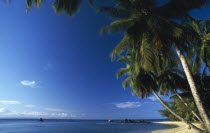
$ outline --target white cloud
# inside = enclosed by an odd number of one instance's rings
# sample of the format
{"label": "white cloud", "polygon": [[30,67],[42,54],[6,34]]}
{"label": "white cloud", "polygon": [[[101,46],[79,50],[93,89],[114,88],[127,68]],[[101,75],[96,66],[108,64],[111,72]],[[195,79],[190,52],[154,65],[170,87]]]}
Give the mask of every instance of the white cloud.
{"label": "white cloud", "polygon": [[153,101],[157,101],[158,99],[154,96],[152,96],[150,97],[147,98]]}
{"label": "white cloud", "polygon": [[5,108],[0,108],[0,113],[6,113],[11,112]]}
{"label": "white cloud", "polygon": [[65,110],[57,108],[45,108],[45,110],[50,111],[56,112],[60,112],[65,111]]}
{"label": "white cloud", "polygon": [[121,103],[112,103],[118,108],[124,109],[129,108],[136,108],[141,106],[142,105],[138,102],[123,102]]}
{"label": "white cloud", "polygon": [[32,89],[36,84],[36,82],[34,81],[24,80],[20,82],[22,85],[31,87]]}
{"label": "white cloud", "polygon": [[21,102],[17,101],[5,100],[0,100],[0,104],[6,104],[4,105],[11,104],[21,104]]}
{"label": "white cloud", "polygon": [[16,118],[14,117],[31,118],[37,118],[41,117],[48,118],[73,118],[78,117],[74,114],[64,112],[60,112],[56,113],[55,112],[51,113],[44,112],[34,111],[22,111],[24,112],[11,111],[5,108],[0,108],[0,113],[2,116],[11,117]]}
{"label": "white cloud", "polygon": [[49,115],[47,113],[43,112],[29,111],[25,111],[21,113],[20,114],[20,115],[33,116],[44,116]]}
{"label": "white cloud", "polygon": [[0,108],[0,111],[1,115],[17,115],[17,112],[15,111],[11,111],[5,108]]}
{"label": "white cloud", "polygon": [[34,105],[24,105],[24,107],[31,108],[37,107]]}
{"label": "white cloud", "polygon": [[26,116],[31,117],[40,117],[55,118],[72,118],[77,116],[72,114],[66,113],[62,113],[64,112],[60,113],[48,113],[44,112],[30,111],[29,112],[25,111],[21,113],[18,114],[28,117]]}

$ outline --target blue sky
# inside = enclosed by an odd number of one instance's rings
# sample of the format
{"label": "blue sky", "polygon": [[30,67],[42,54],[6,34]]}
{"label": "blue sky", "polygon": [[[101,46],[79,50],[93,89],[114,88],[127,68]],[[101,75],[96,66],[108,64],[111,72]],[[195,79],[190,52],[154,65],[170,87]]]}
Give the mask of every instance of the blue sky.
{"label": "blue sky", "polygon": [[[27,14],[25,11],[25,0],[17,1],[14,0],[10,5],[0,2],[0,14],[1,18],[0,25],[0,89],[0,118],[37,118],[41,117],[46,118],[63,118],[86,119],[111,119],[134,118],[144,119],[149,118],[162,118],[157,111],[162,108],[158,101],[152,96],[147,99],[142,100],[136,97],[131,95],[130,90],[124,91],[121,84],[123,79],[116,80],[115,72],[124,65],[117,62],[111,62],[109,55],[112,50],[122,37],[121,35],[99,35],[100,28],[108,24],[110,20],[103,15],[95,13],[94,9],[89,6],[85,1],[83,4],[80,13],[73,17],[69,17],[64,14],[56,15],[52,9],[49,1],[43,3],[40,9],[34,8]],[[205,12],[209,10],[209,6],[200,12],[196,10],[190,13],[197,18],[208,18],[210,15]]]}

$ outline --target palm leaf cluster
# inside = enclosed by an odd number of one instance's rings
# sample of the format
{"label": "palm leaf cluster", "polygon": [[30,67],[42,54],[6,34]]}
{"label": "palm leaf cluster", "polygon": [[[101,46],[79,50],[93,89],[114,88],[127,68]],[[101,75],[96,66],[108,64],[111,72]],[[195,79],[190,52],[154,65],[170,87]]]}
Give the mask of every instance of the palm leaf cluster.
{"label": "palm leaf cluster", "polygon": [[33,4],[35,4],[35,6],[39,8],[40,7],[42,2],[44,1],[42,0],[26,0],[26,11],[28,12]]}
{"label": "palm leaf cluster", "polygon": [[[200,132],[204,132],[184,119],[183,113],[187,114],[186,119],[190,120],[193,110],[201,115],[197,117],[210,133],[210,121],[205,111],[204,106],[207,107],[206,99],[209,99],[209,81],[210,51],[210,21],[195,20],[188,14],[192,9],[201,8],[210,1],[210,0],[170,0],[165,4],[159,5],[157,0],[115,0],[115,6],[101,7],[97,8],[97,12],[104,12],[113,18],[113,22],[101,29],[101,33],[124,32],[124,37],[114,49],[111,54],[111,58],[114,59],[118,58],[119,61],[125,63],[126,67],[119,70],[117,74],[118,78],[127,74],[127,77],[123,83],[124,88],[132,87],[132,94],[137,94],[140,98],[145,98],[153,93],[170,113],[177,118],[187,123],[187,124]],[[82,0],[54,0],[53,7],[56,13],[65,13],[72,16],[79,11]],[[163,102],[155,92],[159,92],[163,95],[168,95],[169,92],[176,94],[177,89],[187,94],[195,101],[190,103],[186,112],[180,112],[180,108],[187,108],[185,107],[176,98],[174,102],[167,103]],[[27,10],[28,12],[33,4],[37,7],[39,7],[43,0],[27,0]],[[95,0],[89,0],[92,5]],[[199,98],[201,95],[206,97]],[[184,67],[180,67],[181,64]],[[196,105],[195,107],[190,105]]]}
{"label": "palm leaf cluster", "polygon": [[[116,46],[111,54],[112,59],[120,58],[119,61],[123,61],[126,65],[126,68],[123,68],[118,71],[117,77],[128,75],[123,84],[124,88],[131,87],[133,94],[137,94],[139,97],[144,98],[148,96],[153,92],[156,97],[160,99],[154,92],[158,90],[161,94],[165,94],[167,95],[170,90],[173,94],[175,90],[188,91],[192,91],[193,97],[197,106],[199,105],[202,109],[199,108],[199,113],[201,114],[203,121],[196,115],[206,127],[209,132],[210,121],[203,108],[204,99],[202,103],[199,102],[200,97],[196,91],[201,92],[207,88],[203,82],[198,82],[197,89],[193,78],[197,81],[195,71],[200,71],[204,65],[205,67],[204,71],[208,70],[209,62],[209,28],[208,21],[195,21],[188,13],[191,9],[200,8],[208,1],[203,0],[199,1],[186,1],[172,0],[164,5],[160,6],[157,5],[155,0],[118,0],[114,7],[100,7],[96,10],[100,12],[106,12],[109,16],[114,17],[114,21],[109,25],[101,29],[101,33],[124,32],[124,37],[118,45]],[[177,118],[186,122],[191,126],[189,122],[188,122],[168,108],[169,104],[167,105],[161,100],[159,101]],[[198,73],[198,78],[202,80],[202,75]],[[176,51],[181,62],[177,61]],[[184,70],[179,66],[180,64],[184,65]],[[191,77],[191,73],[195,75]],[[190,113],[186,116],[190,117]],[[176,7],[176,11],[173,7]],[[181,20],[181,23],[177,20]]]}
{"label": "palm leaf cluster", "polygon": [[[210,26],[209,24],[207,24],[208,20],[206,21],[194,20],[189,23],[186,25],[194,29],[200,36],[201,40],[200,41],[200,45],[192,48],[187,52],[187,58],[189,65],[190,63],[192,73],[199,90],[199,94],[202,96],[202,100],[205,107],[209,116],[210,116],[210,107],[208,103],[210,99],[210,87],[209,80],[210,82],[210,77],[208,69],[209,69],[208,62],[205,62],[209,60],[209,59],[205,60],[205,58],[209,58],[209,56],[204,56],[204,54],[200,54],[205,52],[203,51],[208,51],[208,49],[204,49],[209,46],[209,44],[204,42],[204,39],[207,43],[209,39],[206,37],[206,33],[208,35],[209,31],[207,30],[203,30],[208,28],[206,27]],[[186,107],[178,97],[179,96],[175,95],[171,97],[171,100],[173,101],[167,102],[170,107],[178,114],[187,120],[192,121],[196,121],[198,120],[189,108]],[[189,87],[186,83],[185,80],[181,80],[181,84],[183,85],[185,84],[184,88],[178,86],[175,88],[177,88],[182,91],[180,95],[193,111],[198,115],[198,111],[196,106],[193,100],[193,97],[190,91]],[[167,110],[160,110],[160,112],[163,116],[167,117],[172,120],[179,120]],[[193,54],[193,55],[190,54],[194,53]],[[203,69],[200,68],[203,67]]]}
{"label": "palm leaf cluster", "polygon": [[[54,0],[52,5],[55,12],[56,13],[65,13],[70,16],[72,16],[78,12],[80,8],[82,0]],[[44,0],[26,0],[26,11],[28,12],[31,8],[33,4],[37,7],[39,8],[41,4]],[[90,3],[92,3],[95,1],[93,0],[89,0]]]}
{"label": "palm leaf cluster", "polygon": [[[108,32],[116,32],[123,31],[125,35],[121,42],[116,46],[111,54],[111,58],[114,59],[121,56],[120,61],[127,59],[132,58],[133,65],[127,64],[127,66],[132,67],[132,71],[137,76],[141,69],[148,72],[149,71],[152,73],[166,73],[166,70],[163,71],[163,67],[171,65],[171,66],[178,65],[179,63],[174,52],[172,48],[172,43],[177,42],[186,36],[190,36],[197,33],[191,33],[187,30],[178,24],[172,21],[160,11],[166,6],[158,7],[155,0],[118,0],[117,4],[113,7],[99,7],[97,10],[101,12],[106,12],[113,17],[121,17],[114,21],[109,25],[101,29],[101,33]],[[171,83],[168,83],[168,87],[174,85],[178,84],[177,80],[172,81],[171,79]],[[164,81],[169,78],[163,75],[160,80]],[[188,44],[182,43],[184,44],[183,49],[189,47]],[[120,70],[125,73],[128,68],[125,68]],[[125,56],[121,57],[125,51],[127,51]],[[168,75],[172,76],[172,73],[168,73]],[[166,84],[162,84],[162,86],[166,86]],[[170,4],[170,2],[166,4]],[[171,69],[171,67],[168,68]]]}
{"label": "palm leaf cluster", "polygon": [[[167,102],[167,103],[170,107],[171,108],[179,115],[183,117],[185,119],[189,121],[197,121],[196,117],[195,117],[189,109],[177,98],[177,99],[172,100],[174,101]],[[167,110],[159,110],[159,112],[160,112],[162,116],[169,118],[171,120],[176,121],[180,119],[178,119]],[[189,107],[194,110],[197,114],[198,113],[197,109],[195,105],[196,104],[192,102],[192,96],[190,100],[189,99],[187,100],[185,98],[185,101],[189,103],[187,104],[191,106]]]}
{"label": "palm leaf cluster", "polygon": [[[179,98],[175,95],[170,98],[172,100],[167,102],[168,106],[174,110],[177,114],[181,116],[185,119],[189,121],[198,121],[198,120],[189,108],[186,107]],[[199,114],[199,113],[195,104],[193,100],[193,98],[191,94],[189,93],[191,92],[187,92],[185,93],[181,93],[180,95],[193,111],[197,114]],[[175,116],[171,114],[168,110],[164,109],[165,110],[160,110],[158,111],[162,114],[161,115],[175,121],[178,120]],[[209,99],[210,101],[209,97],[210,97],[208,93],[208,96],[207,96],[202,100],[205,104],[204,103],[206,110],[207,108],[207,112],[209,116],[210,114],[210,107],[208,103]]]}
{"label": "palm leaf cluster", "polygon": [[195,74],[197,70],[198,69],[203,65],[208,68],[210,65],[210,21],[208,20],[203,21],[199,20],[194,20],[191,22],[185,22],[183,23],[187,26],[186,27],[190,28],[196,32],[199,37],[200,40],[199,45],[193,45],[195,46],[191,49],[187,51],[188,61],[188,65],[189,63],[192,67],[192,73]]}

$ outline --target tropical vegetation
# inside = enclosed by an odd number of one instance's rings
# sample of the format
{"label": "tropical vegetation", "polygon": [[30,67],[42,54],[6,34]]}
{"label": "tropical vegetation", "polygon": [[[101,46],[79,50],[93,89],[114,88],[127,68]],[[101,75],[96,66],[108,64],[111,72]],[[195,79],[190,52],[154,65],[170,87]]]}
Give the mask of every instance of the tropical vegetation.
{"label": "tropical vegetation", "polygon": [[[162,115],[166,116],[173,120],[181,120],[193,128],[200,132],[206,132],[193,125],[190,121],[194,120],[202,123],[208,133],[210,131],[209,106],[208,104],[210,88],[209,80],[210,52],[210,20],[196,20],[188,13],[193,9],[201,8],[207,4],[210,0],[170,0],[166,3],[160,5],[157,0],[115,0],[114,6],[104,7],[98,7],[96,11],[107,13],[110,17],[114,18],[110,24],[101,29],[101,33],[107,33],[124,32],[124,37],[114,49],[111,55],[112,60],[117,59],[125,64],[127,66],[119,70],[117,74],[118,78],[125,75],[127,76],[123,83],[123,88],[132,88],[132,94],[136,94],[139,98],[146,98],[152,94],[155,95],[160,102],[167,110],[161,110]],[[56,13],[60,13],[63,12],[71,16],[78,12],[81,4],[82,0],[54,0],[53,7]],[[26,9],[28,13],[33,4],[34,5],[39,8],[43,0],[26,0]],[[169,91],[174,96],[170,97],[172,101],[166,102],[158,95],[168,95]],[[89,0],[92,5],[95,0]]]}
{"label": "tropical vegetation", "polygon": [[[190,69],[190,63],[188,63],[185,54],[187,54],[190,49],[194,49],[194,51],[198,51],[193,53],[195,59],[190,58],[191,63],[196,65],[197,61],[200,56],[205,55],[202,59],[208,60],[208,49],[204,48],[204,52],[199,51],[203,44],[203,39],[199,33],[194,29],[179,22],[191,20],[194,20],[188,13],[191,9],[195,8],[199,8],[208,1],[185,1],[189,3],[172,0],[166,4],[161,6],[157,5],[155,0],[119,0],[114,7],[99,7],[97,11],[106,12],[117,18],[109,25],[103,28],[101,32],[109,32],[124,31],[125,35],[121,42],[116,46],[111,55],[112,59],[118,56],[122,56],[124,51],[131,51],[135,54],[132,55],[135,61],[134,66],[134,70],[132,73],[139,76],[134,76],[128,77],[131,82],[130,86],[138,96],[142,97],[143,96],[148,97],[150,90],[158,98],[165,108],[166,108],[175,116],[189,125],[193,128],[186,120],[171,111],[171,109],[164,105],[164,103],[154,92],[153,88],[161,89],[160,87],[150,86],[146,86],[142,88],[142,83],[148,82],[152,81],[147,78],[141,75],[142,69],[148,73],[154,74],[160,72],[150,68],[152,68],[157,66],[156,60],[161,61],[157,58],[163,58],[163,62],[160,64],[169,63],[167,57],[176,57],[171,54],[175,52],[183,68],[182,70],[189,84],[189,87],[193,97],[199,113],[202,122],[210,133],[210,122],[209,117],[204,106],[201,98],[199,92],[199,86],[196,85],[192,71]],[[166,89],[175,87],[172,83],[170,86],[170,80]],[[178,13],[173,7],[176,7],[180,9]],[[146,81],[137,80],[143,77]],[[154,53],[157,57],[152,56]],[[208,27],[206,31],[208,35]],[[150,82],[149,85],[153,85]]]}

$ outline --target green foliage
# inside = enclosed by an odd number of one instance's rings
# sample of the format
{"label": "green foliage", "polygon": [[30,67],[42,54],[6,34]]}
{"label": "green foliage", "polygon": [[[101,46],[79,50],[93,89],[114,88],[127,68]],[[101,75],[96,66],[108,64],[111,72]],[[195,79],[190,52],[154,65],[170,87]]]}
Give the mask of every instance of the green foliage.
{"label": "green foliage", "polygon": [[26,0],[26,11],[28,12],[30,9],[33,3],[35,4],[35,6],[39,8],[41,4],[43,1],[44,0]]}
{"label": "green foliage", "polygon": [[[53,4],[53,8],[56,14],[57,13],[61,13],[63,12],[70,16],[72,16],[78,12],[80,8],[81,2],[83,0],[54,0]],[[35,6],[39,8],[41,4],[44,0],[26,0],[26,11],[28,12],[31,8],[34,3],[35,5]],[[93,4],[94,2],[94,0],[89,0],[90,4]]]}
{"label": "green foliage", "polygon": [[[118,32],[124,32],[125,34],[124,38],[121,41],[116,47],[111,54],[111,58],[114,59],[119,56],[125,51],[129,49],[135,49],[137,53],[136,52],[136,56],[140,56],[139,55],[142,47],[152,47],[152,52],[145,49],[146,53],[153,52],[161,53],[165,60],[171,60],[171,56],[167,56],[173,54],[172,49],[172,44],[176,43],[177,44],[184,49],[186,49],[189,47],[189,43],[185,43],[185,41],[190,41],[185,39],[187,37],[189,38],[195,34],[193,30],[186,29],[186,28],[170,20],[166,15],[159,11],[166,8],[164,4],[162,7],[157,6],[155,0],[148,1],[144,0],[118,0],[114,7],[99,7],[97,10],[100,12],[106,12],[110,16],[116,17],[116,19],[109,25],[101,29],[101,33],[109,32],[113,33]],[[174,2],[166,4],[166,5],[177,4],[182,4]],[[152,59],[148,56],[146,56],[147,60],[151,62]],[[190,7],[189,9],[184,11],[190,11]],[[175,17],[172,14],[171,18]]]}
{"label": "green foliage", "polygon": [[[81,4],[83,0],[54,0],[52,6],[55,12],[55,13],[59,14],[60,13],[65,13],[70,16],[73,16],[80,10]],[[32,6],[34,5],[39,8],[41,5],[41,3],[45,0],[26,0],[26,12],[29,12]],[[104,1],[102,0],[88,0],[89,4],[93,6],[96,1]],[[9,2],[12,0],[5,0],[3,1]]]}
{"label": "green foliage", "polygon": [[[208,1],[190,1],[172,0],[162,6],[156,6],[155,1],[137,0],[119,0],[114,7],[104,7],[98,8],[98,11],[105,12],[110,16],[115,18],[111,24],[101,29],[102,33],[109,32],[115,33],[116,32],[124,32],[125,36],[115,48],[111,54],[111,59],[122,58],[119,60],[126,64],[126,68],[123,68],[118,71],[117,78],[126,75],[128,76],[123,83],[123,87],[126,89],[130,86],[132,89],[132,95],[136,94],[139,98],[145,98],[149,96],[153,90],[158,91],[163,95],[168,95],[168,91],[174,92],[174,90],[182,90],[182,92],[187,93],[188,98],[191,98],[189,102],[195,113],[198,113],[192,98],[191,92],[189,95],[189,86],[185,76],[179,66],[180,62],[177,60],[177,56],[174,53],[174,44],[184,53],[186,53],[188,61],[195,78],[198,77],[196,80],[199,86],[200,94],[208,92],[201,91],[206,87],[203,82],[201,82],[204,75],[196,75],[199,70],[201,70],[202,63],[207,63],[209,61],[208,56],[209,51],[208,45],[204,46],[203,47],[202,42],[208,42],[209,37],[208,33],[209,27],[204,27],[203,29],[206,35],[203,34],[199,24],[192,22],[190,26],[183,23],[176,23],[171,18],[176,18],[183,20],[183,18],[187,20],[192,19],[187,13],[192,9],[201,7]],[[190,121],[196,120],[190,109],[184,105],[182,101],[176,99],[172,102],[168,102],[168,104],[172,110],[180,116]],[[178,120],[167,110],[161,110],[162,115],[174,120]],[[202,36],[206,36],[204,40]],[[172,8],[175,7],[180,10]],[[203,22],[206,24],[210,22]]]}
{"label": "green foliage", "polygon": [[[183,27],[176,23],[170,20],[161,13],[157,15],[157,10],[163,7],[157,7],[154,0],[149,1],[143,0],[119,0],[114,7],[102,7],[98,8],[98,11],[103,12],[107,12],[108,14],[117,18],[119,15],[120,19],[116,19],[109,25],[101,29],[102,33],[107,32],[119,32],[124,31],[125,35],[121,42],[116,46],[111,54],[111,58],[114,59],[120,57],[119,61],[125,62],[126,67],[119,70],[117,74],[117,78],[127,74],[128,78],[123,82],[123,87],[126,88],[130,86],[132,89],[132,94],[136,94],[140,97],[143,98],[147,97],[151,93],[150,89],[159,90],[161,94],[165,94],[167,95],[170,90],[177,89],[183,89],[187,86],[183,76],[183,72],[177,69],[179,63],[175,54],[174,55],[172,44],[181,40],[189,34]],[[182,43],[182,47],[184,47],[186,43]],[[184,85],[179,82],[183,81]],[[125,56],[122,55],[126,52]]]}
{"label": "green foliage", "polygon": [[162,6],[163,7],[156,10],[158,14],[159,13],[162,14],[166,17],[174,17],[178,18],[182,17],[180,18],[187,16],[189,11],[193,9],[200,8],[201,8],[208,2],[210,1],[208,0],[171,0],[166,4]]}
{"label": "green foliage", "polygon": [[192,40],[195,41],[191,43],[197,44],[196,45],[187,51],[188,65],[189,63],[191,67],[192,65],[192,73],[194,74],[198,74],[198,72],[200,69],[202,65],[206,67],[209,67],[210,65],[210,37],[209,39],[210,31],[210,21],[208,20],[203,21],[199,20],[195,20],[191,21],[188,21],[184,23],[187,27],[192,29],[197,35],[198,38],[196,40]]}
{"label": "green foliage", "polygon": [[[171,101],[166,103],[174,110],[172,111],[174,111],[179,115],[185,119],[189,121],[198,121],[196,117],[191,113],[193,112],[189,110],[181,101],[176,95],[175,95],[171,97]],[[197,107],[196,107],[192,97],[191,93],[187,93],[187,94],[186,96],[186,92],[184,95],[180,94],[184,100],[189,106],[190,104],[190,108],[196,113],[198,113]],[[159,110],[159,112],[160,112],[162,116],[166,117],[172,120],[177,120],[177,118],[173,117],[169,111],[167,110]],[[209,115],[210,115],[210,109],[208,104],[205,104],[205,108],[206,108]],[[210,99],[203,99],[204,103],[208,101]]]}
{"label": "green foliage", "polygon": [[81,0],[55,0],[53,4],[53,6],[55,13],[60,13],[64,12],[70,16],[72,16],[79,11]]}

